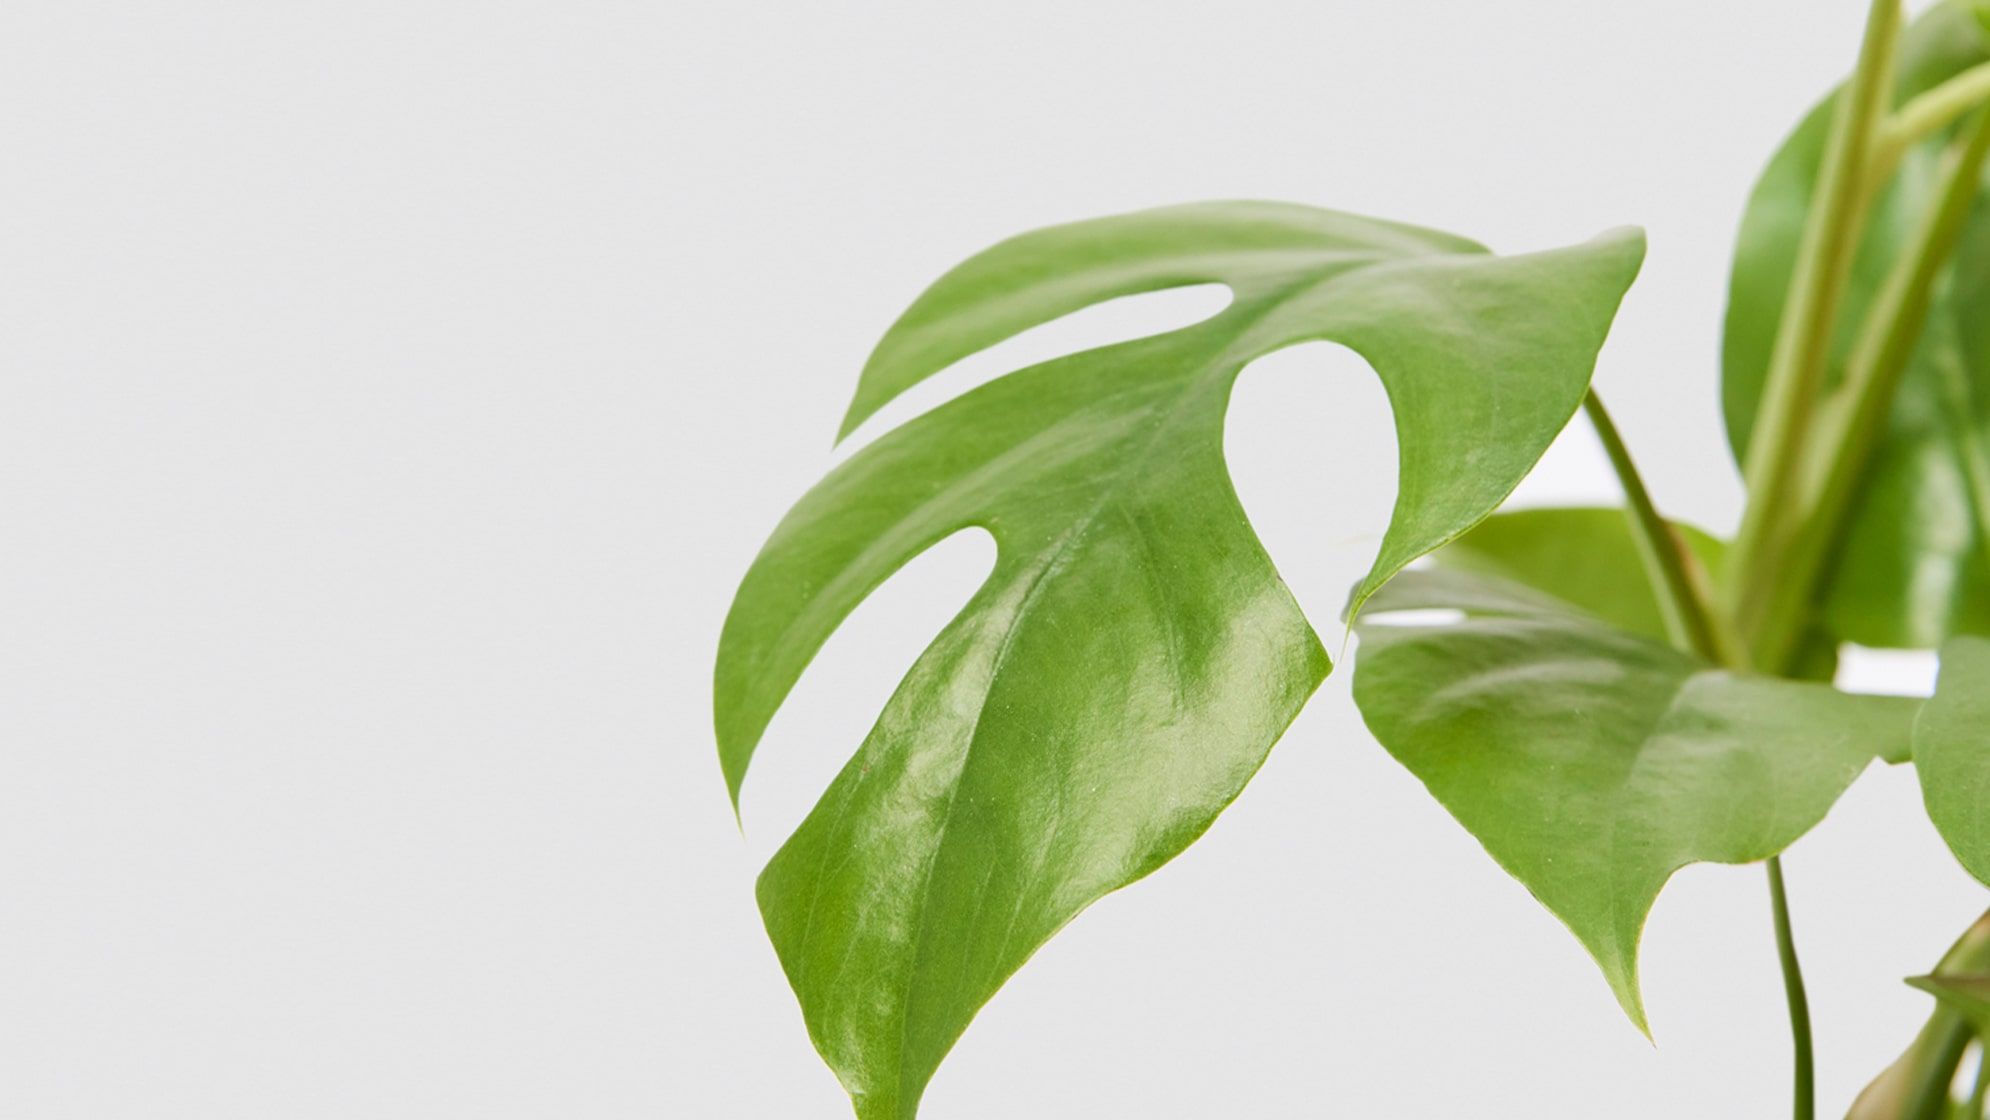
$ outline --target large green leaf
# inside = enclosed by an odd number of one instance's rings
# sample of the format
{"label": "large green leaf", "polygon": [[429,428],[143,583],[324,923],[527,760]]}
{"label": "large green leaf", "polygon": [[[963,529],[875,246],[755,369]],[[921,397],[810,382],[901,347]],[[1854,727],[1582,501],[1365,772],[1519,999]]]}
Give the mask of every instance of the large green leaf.
{"label": "large green leaf", "polygon": [[[1816,823],[1874,756],[1905,757],[1917,700],[1846,695],[1821,684],[1732,675],[1649,637],[1621,630],[1540,591],[1486,574],[1442,569],[1405,573],[1377,594],[1360,622],[1353,695],[1371,731],[1486,848],[1495,860],[1568,925],[1597,961],[1623,1007],[1640,1029],[1646,1029],[1635,955],[1649,909],[1672,872],[1692,862],[1744,863],[1776,855]],[[1463,611],[1462,620],[1393,612]]]}
{"label": "large green leaf", "polygon": [[[1578,406],[1609,322],[1643,255],[1635,230],[1560,251],[1504,259],[1449,235],[1305,207],[1226,202],[1165,209],[1038,231],[996,246],[940,279],[893,327],[867,366],[845,429],[946,364],[1026,328],[1110,297],[1192,283],[1226,283],[1235,299],[1220,315],[1182,330],[1076,354],[999,378],[887,433],[831,473],[788,513],[746,576],[722,633],[715,688],[722,767],[735,795],[762,730],[816,650],[853,607],[908,560],[950,533],[978,525],[994,535],[998,557],[991,577],[913,666],[862,747],[760,878],[761,909],[815,1041],[867,1120],[911,1117],[928,1078],[976,1011],[1042,942],[1092,901],[1153,871],[1197,837],[1240,790],[1330,667],[1322,648],[1248,526],[1225,471],[1221,436],[1231,384],[1248,361],[1303,340],[1333,339],[1360,353],[1383,379],[1395,412],[1400,454],[1398,506],[1366,588],[1480,520],[1517,484]],[[1348,479],[1369,486],[1372,466]]]}
{"label": "large green leaf", "polygon": [[1937,690],[1924,708],[1914,728],[1914,760],[1929,817],[1964,867],[1984,883],[1990,883],[1990,641],[1977,638],[1957,638],[1943,646]]}
{"label": "large green leaf", "polygon": [[[1445,566],[1500,577],[1547,593],[1623,629],[1662,641],[1668,638],[1663,613],[1644,573],[1640,550],[1623,507],[1553,507],[1500,512],[1480,523],[1436,554],[1437,561]],[[1725,543],[1692,526],[1677,525],[1678,532],[1711,579],[1721,578],[1725,562]]]}
{"label": "large green leaf", "polygon": [[[1826,592],[1823,621],[1839,638],[1876,646],[1931,647],[1953,632],[1990,633],[1990,536],[1979,520],[1982,449],[1990,438],[1990,194],[1979,204],[1952,269],[1954,279],[1938,290],[1918,349],[1902,380],[1895,406],[1851,513],[1847,539]],[[1812,111],[1773,158],[1751,196],[1736,248],[1725,333],[1723,396],[1729,439],[1739,458],[1745,454],[1829,130],[1832,98]],[[1841,318],[1830,375],[1836,383],[1852,342],[1886,275],[1932,200],[1940,149],[1948,137],[1940,135],[1909,152],[1896,179],[1877,201],[1869,233],[1859,249]],[[1966,4],[1950,1],[1927,12],[1904,35],[1896,98],[1903,101],[1990,57],[1990,44]]]}

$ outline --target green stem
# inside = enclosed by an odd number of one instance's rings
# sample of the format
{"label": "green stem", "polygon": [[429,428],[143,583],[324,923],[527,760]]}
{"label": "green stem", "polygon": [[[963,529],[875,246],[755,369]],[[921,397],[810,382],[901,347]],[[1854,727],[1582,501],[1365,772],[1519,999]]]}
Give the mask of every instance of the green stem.
{"label": "green stem", "polygon": [[1778,955],[1785,986],[1794,1050],[1793,1120],[1814,1120],[1814,1060],[1807,995],[1796,951],[1784,877],[1779,857],[1771,856],[1766,863]]}
{"label": "green stem", "polygon": [[1756,575],[1752,601],[1759,603],[1754,649],[1764,665],[1776,665],[1786,658],[1805,627],[1816,583],[1843,530],[1848,511],[1891,410],[1895,390],[1921,338],[1936,285],[1964,231],[1977,196],[1983,167],[1990,158],[1990,112],[1985,112],[1947,154],[1936,198],[1910,245],[1894,265],[1859,334],[1847,363],[1844,383],[1818,416],[1824,437],[1781,522],[1789,528],[1777,551],[1756,554],[1765,565]]}
{"label": "green stem", "polygon": [[1961,1115],[1972,1120],[1980,1120],[1984,1117],[1986,1103],[1990,1103],[1990,1054],[1979,1044],[1977,1051],[1977,1066],[1970,1095]]}
{"label": "green stem", "polygon": [[1825,377],[1833,330],[1872,196],[1869,168],[1891,94],[1895,52],[1902,16],[1900,0],[1873,0],[1855,72],[1839,98],[1818,184],[1818,199],[1808,215],[1764,385],[1762,408],[1754,425],[1744,469],[1749,498],[1731,556],[1736,573],[1727,605],[1742,632],[1753,639],[1760,626],[1756,609],[1787,559],[1787,517],[1809,436],[1809,427]]}
{"label": "green stem", "polygon": [[1723,641],[1725,634],[1707,600],[1705,574],[1675,527],[1659,513],[1607,409],[1592,387],[1582,405],[1605,450],[1625,495],[1627,516],[1647,577],[1674,645],[1708,659],[1726,664],[1728,654],[1740,652],[1732,641]]}
{"label": "green stem", "polygon": [[[1746,649],[1713,602],[1705,575],[1673,524],[1660,514],[1600,396],[1591,388],[1582,404],[1602,443],[1625,494],[1627,514],[1651,586],[1675,645],[1737,670],[1748,669]],[[1794,1120],[1814,1120],[1814,1062],[1807,994],[1796,952],[1780,858],[1772,856],[1767,862],[1775,934],[1789,1012],[1793,1044]]]}
{"label": "green stem", "polygon": [[1928,138],[1990,100],[1990,61],[1962,71],[1933,88],[1916,96],[1901,106],[1881,135],[1871,169],[1871,185],[1876,188],[1890,179],[1900,160],[1914,145]]}

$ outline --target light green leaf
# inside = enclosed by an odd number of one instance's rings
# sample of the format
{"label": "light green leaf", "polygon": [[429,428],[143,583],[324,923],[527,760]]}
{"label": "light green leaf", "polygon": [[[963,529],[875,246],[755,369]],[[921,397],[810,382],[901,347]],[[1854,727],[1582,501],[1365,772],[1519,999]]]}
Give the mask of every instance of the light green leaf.
{"label": "light green leaf", "polygon": [[1194,283],[1226,283],[1236,298],[1220,315],[1182,330],[1071,355],[997,379],[889,432],[836,469],[788,513],[745,578],[723,630],[715,687],[722,768],[735,795],[762,730],[816,650],[856,604],[912,557],[961,528],[985,527],[998,545],[994,573],[912,667],[866,741],[760,879],[761,910],[817,1045],[867,1120],[911,1118],[930,1075],[978,1009],[1039,945],[1092,901],[1151,872],[1192,842],[1239,792],[1329,668],[1327,656],[1251,531],[1224,469],[1223,421],[1232,382],[1248,361],[1303,341],[1332,338],[1363,355],[1386,384],[1399,431],[1400,495],[1368,588],[1482,518],[1517,484],[1578,406],[1604,335],[1643,254],[1635,230],[1552,252],[1503,259],[1451,236],[1296,205],[1225,203],[1171,208],[1044,230],[1000,244],[945,276],[891,329],[866,369],[845,429],[946,364],[1032,325],[1114,296]]}
{"label": "light green leaf", "polygon": [[1943,646],[1937,689],[1921,713],[1914,730],[1914,760],[1929,817],[1964,867],[1980,880],[1990,884],[1990,640],[1958,637]]}
{"label": "light green leaf", "polygon": [[[1836,637],[1870,646],[1933,647],[1954,632],[1990,633],[1990,554],[1982,514],[1990,495],[1979,492],[1990,479],[1983,450],[1990,438],[1990,194],[1985,194],[1952,266],[1953,279],[1937,292],[1919,348],[1901,382],[1892,414],[1853,508],[1842,556],[1824,596],[1824,622]],[[1750,200],[1737,243],[1724,341],[1723,396],[1729,439],[1739,459],[1745,453],[1825,145],[1832,99],[1812,111],[1770,162]],[[1891,264],[1910,239],[1934,192],[1943,134],[1909,151],[1894,182],[1881,196],[1851,276],[1829,373],[1836,383],[1856,333]],[[1904,35],[1896,98],[1903,101],[1990,57],[1990,48],[1966,5],[1951,0],[1928,11]]]}
{"label": "light green leaf", "polygon": [[[1494,859],[1567,924],[1596,960],[1631,1020],[1646,1030],[1635,956],[1648,911],[1673,871],[1693,862],[1745,863],[1776,855],[1813,826],[1874,756],[1905,755],[1917,701],[1843,694],[1821,684],[1739,676],[1720,671],[1648,637],[1616,628],[1540,591],[1488,575],[1440,569],[1405,573],[1373,598],[1359,631],[1353,695],[1371,731],[1487,849]],[[1465,611],[1461,621],[1391,612]]]}
{"label": "light green leaf", "polygon": [[[1495,576],[1543,591],[1623,629],[1662,641],[1667,637],[1663,615],[1649,583],[1625,509],[1613,507],[1555,507],[1496,513],[1435,554],[1434,559],[1444,566]],[[1725,543],[1697,528],[1678,524],[1679,532],[1712,580],[1721,578],[1725,561]]]}

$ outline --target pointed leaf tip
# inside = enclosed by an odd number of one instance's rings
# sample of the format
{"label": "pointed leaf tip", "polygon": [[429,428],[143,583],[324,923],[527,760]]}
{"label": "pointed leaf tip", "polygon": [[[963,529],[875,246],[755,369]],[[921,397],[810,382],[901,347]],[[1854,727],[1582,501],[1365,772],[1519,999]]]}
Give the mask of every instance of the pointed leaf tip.
{"label": "pointed leaf tip", "polygon": [[[1876,756],[1898,750],[1910,738],[1917,702],[1840,693],[1825,685],[1732,675],[1522,584],[1489,574],[1441,567],[1404,574],[1379,592],[1358,631],[1353,696],[1371,732],[1486,849],[1491,856],[1573,931],[1595,960],[1633,1023],[1650,1036],[1637,980],[1637,951],[1650,910],[1672,873],[1693,862],[1748,863],[1779,853],[1821,819],[1836,799]],[[1387,619],[1390,612],[1448,610],[1464,612],[1463,621],[1416,624]]]}

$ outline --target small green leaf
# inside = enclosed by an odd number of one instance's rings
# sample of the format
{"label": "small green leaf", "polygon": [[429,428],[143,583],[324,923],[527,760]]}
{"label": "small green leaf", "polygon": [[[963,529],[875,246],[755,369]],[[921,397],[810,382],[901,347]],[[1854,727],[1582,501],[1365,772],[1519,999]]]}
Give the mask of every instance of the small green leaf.
{"label": "small green leaf", "polygon": [[1914,760],[1929,817],[1963,866],[1978,879],[1990,884],[1990,640],[1958,637],[1943,646],[1937,690],[1924,707],[1914,727]]}
{"label": "small green leaf", "polygon": [[1907,978],[1906,983],[1931,994],[1968,1020],[1980,1035],[1990,1031],[1990,975],[1974,974],[1934,974]]}
{"label": "small green leaf", "polygon": [[[1951,278],[1936,293],[1918,349],[1902,379],[1890,418],[1854,502],[1843,550],[1823,595],[1823,622],[1835,637],[1871,646],[1931,648],[1953,633],[1990,633],[1990,529],[1983,515],[1990,502],[1990,312],[1990,193],[1985,194],[1955,255]],[[1750,198],[1736,246],[1723,347],[1723,395],[1729,440],[1739,460],[1745,454],[1828,135],[1833,98],[1813,109],[1772,159]],[[1945,136],[1937,136],[1908,152],[1894,181],[1878,197],[1866,238],[1858,250],[1835,337],[1830,376],[1835,382],[1891,264],[1911,239],[1934,194]],[[1968,4],[1949,0],[1932,8],[1908,29],[1901,44],[1896,100],[1905,100],[1990,57],[1990,45],[1978,31]]]}
{"label": "small green leaf", "polygon": [[[1618,629],[1538,590],[1485,574],[1440,569],[1405,573],[1372,599],[1359,631],[1353,695],[1371,731],[1486,848],[1495,860],[1568,925],[1597,961],[1625,1010],[1641,1030],[1647,1029],[1637,978],[1636,950],[1649,909],[1674,870],[1693,862],[1745,863],[1776,855],[1813,826],[1873,757],[1905,754],[1918,701],[1842,694],[1822,684],[1730,675],[1645,636]],[[1391,611],[1462,610],[1462,621],[1390,618]]]}
{"label": "small green leaf", "polygon": [[978,1009],[1041,943],[1094,900],[1151,872],[1192,842],[1239,792],[1330,667],[1323,649],[1252,533],[1227,477],[1221,442],[1230,387],[1247,362],[1300,341],[1334,339],[1361,354],[1384,381],[1394,408],[1400,453],[1398,503],[1366,589],[1486,516],[1524,476],[1578,406],[1613,313],[1642,261],[1643,237],[1632,230],[1559,251],[1503,259],[1450,235],[1298,206],[1225,202],[1152,211],[1040,231],[1000,244],[941,278],[889,332],[866,369],[845,429],[946,364],[1045,320],[1115,296],[1195,283],[1224,282],[1236,298],[1222,314],[1184,329],[1065,357],[997,379],[887,433],[831,473],[789,512],[745,577],[722,634],[715,689],[721,763],[735,796],[764,727],[816,650],[854,607],[909,559],[959,529],[985,527],[998,545],[993,575],[912,667],[862,747],[760,878],[760,907],[817,1045],[867,1120],[909,1119],[931,1074]]}
{"label": "small green leaf", "polygon": [[[1662,611],[1642,571],[1642,561],[1625,510],[1614,507],[1557,507],[1495,513],[1432,557],[1444,566],[1496,576],[1543,591],[1623,629],[1663,641],[1667,636]],[[1725,565],[1725,543],[1699,529],[1679,524],[1677,529],[1712,580],[1720,579]]]}

